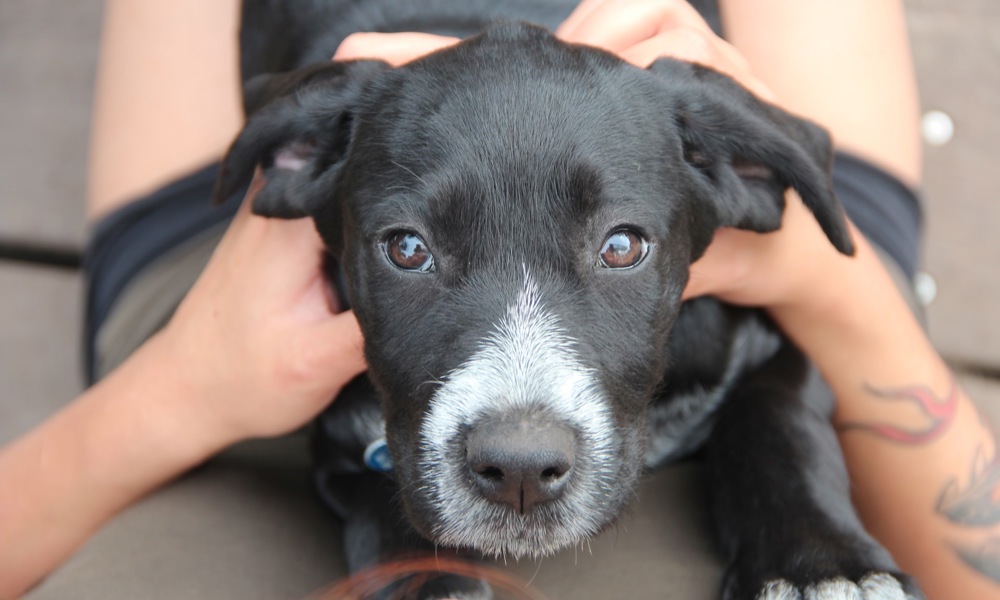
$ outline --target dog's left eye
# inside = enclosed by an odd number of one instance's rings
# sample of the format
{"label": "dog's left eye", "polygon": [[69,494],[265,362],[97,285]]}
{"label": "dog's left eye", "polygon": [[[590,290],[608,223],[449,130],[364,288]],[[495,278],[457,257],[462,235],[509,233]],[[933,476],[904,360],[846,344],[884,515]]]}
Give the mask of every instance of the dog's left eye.
{"label": "dog's left eye", "polygon": [[399,268],[404,270],[425,273],[434,272],[434,259],[427,246],[426,242],[416,233],[409,231],[399,231],[389,235],[382,244],[385,253],[390,262]]}
{"label": "dog's left eye", "polygon": [[606,240],[599,254],[601,266],[614,269],[622,269],[634,267],[642,261],[648,251],[648,242],[635,232],[629,229],[621,229],[612,233]]}

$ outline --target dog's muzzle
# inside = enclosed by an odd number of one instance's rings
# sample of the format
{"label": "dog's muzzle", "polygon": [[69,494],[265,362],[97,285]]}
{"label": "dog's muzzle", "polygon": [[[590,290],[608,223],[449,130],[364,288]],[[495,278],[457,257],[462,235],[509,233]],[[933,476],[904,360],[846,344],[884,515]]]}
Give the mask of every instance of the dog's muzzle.
{"label": "dog's muzzle", "polygon": [[493,555],[542,556],[597,534],[614,516],[608,499],[617,496],[628,483],[620,480],[622,460],[619,437],[615,430],[610,403],[593,369],[586,368],[577,355],[577,344],[542,305],[539,289],[526,273],[523,286],[506,314],[467,360],[445,377],[430,401],[421,432],[418,491],[431,511],[428,535],[441,544],[475,549]]}

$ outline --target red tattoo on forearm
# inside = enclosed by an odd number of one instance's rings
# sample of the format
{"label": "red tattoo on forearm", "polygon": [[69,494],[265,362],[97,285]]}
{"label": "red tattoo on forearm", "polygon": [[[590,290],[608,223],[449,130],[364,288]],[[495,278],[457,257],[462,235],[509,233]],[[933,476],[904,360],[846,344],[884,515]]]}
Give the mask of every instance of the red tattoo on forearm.
{"label": "red tattoo on forearm", "polygon": [[[979,447],[969,468],[969,477],[954,476],[948,479],[939,493],[934,511],[952,524],[965,528],[968,533],[982,535],[960,540],[945,540],[959,558],[965,565],[993,582],[1000,584],[1000,536],[993,535],[991,531],[1000,525],[1000,453],[996,450],[995,434],[990,442]],[[916,407],[926,417],[927,423],[924,427],[913,429],[890,423],[874,422],[851,422],[838,425],[840,431],[862,431],[891,442],[911,446],[927,444],[939,439],[949,428],[956,414],[960,392],[956,381],[952,375],[948,392],[944,398],[939,398],[925,386],[912,386],[884,389],[867,384],[864,388],[878,400],[907,402]],[[992,429],[984,421],[983,428]]]}
{"label": "red tattoo on forearm", "polygon": [[898,388],[882,389],[866,383],[865,389],[879,399],[890,401],[905,401],[917,406],[930,422],[926,427],[918,429],[909,429],[888,423],[873,423],[851,422],[838,425],[838,429],[842,431],[858,430],[867,432],[887,440],[903,444],[914,445],[930,443],[939,438],[948,428],[954,417],[958,403],[958,386],[952,377],[949,391],[944,399],[937,398],[933,391],[924,386],[910,386]]}

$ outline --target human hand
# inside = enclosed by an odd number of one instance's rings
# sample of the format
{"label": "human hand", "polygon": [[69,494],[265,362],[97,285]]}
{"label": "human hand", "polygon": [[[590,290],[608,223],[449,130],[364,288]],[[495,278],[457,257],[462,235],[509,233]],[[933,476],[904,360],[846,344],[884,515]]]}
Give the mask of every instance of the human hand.
{"label": "human hand", "polygon": [[[554,33],[566,42],[591,45],[611,52],[643,69],[659,57],[670,57],[707,66],[731,76],[760,97],[769,99],[774,96],[759,80],[752,76],[747,62],[735,48],[714,34],[698,13],[684,0],[584,0]],[[333,56],[333,60],[377,59],[398,66],[460,42],[459,38],[414,32],[390,33],[362,33],[353,34],[344,39]]]}
{"label": "human hand", "polygon": [[606,50],[639,67],[646,68],[658,58],[667,57],[698,64],[728,75],[762,99],[773,100],[773,94],[760,80],[753,76],[748,62],[732,45],[715,35],[699,13],[685,0],[583,0],[564,22],[556,29],[555,34],[566,42],[585,44]]}
{"label": "human hand", "polygon": [[877,261],[863,237],[849,221],[848,225],[856,251],[854,258],[839,253],[827,239],[814,217],[794,192],[790,191],[786,193],[786,205],[780,230],[770,233],[760,233],[728,228],[719,229],[704,255],[690,266],[688,282],[683,293],[684,300],[709,294],[732,304],[761,307],[776,310],[813,303],[829,282],[838,280],[837,271],[847,269],[863,255],[866,261]]}
{"label": "human hand", "polygon": [[387,33],[371,33],[361,32],[352,34],[344,39],[333,56],[334,61],[343,61],[367,59],[382,60],[395,67],[460,42],[459,38],[415,32]]}
{"label": "human hand", "polygon": [[[822,271],[821,265],[839,265],[846,259],[837,253],[796,194],[789,192],[782,228],[775,233],[761,234],[733,229],[720,229],[703,257],[692,265],[684,299],[710,294],[735,304],[771,307],[797,302],[807,297],[813,275]],[[765,101],[774,102],[774,94],[753,74],[747,61],[735,48],[714,34],[694,8],[684,0],[584,0],[555,33],[566,41],[596,46],[615,53],[635,65],[645,67],[663,56],[699,64],[728,75]]]}
{"label": "human hand", "polygon": [[184,404],[203,443],[215,449],[246,438],[278,435],[295,429],[319,413],[348,381],[365,370],[362,335],[352,312],[336,313],[335,302],[322,273],[323,245],[310,220],[267,219],[253,215],[248,207],[263,183],[259,175],[204,271],[157,340],[165,355],[161,360],[189,394]]}

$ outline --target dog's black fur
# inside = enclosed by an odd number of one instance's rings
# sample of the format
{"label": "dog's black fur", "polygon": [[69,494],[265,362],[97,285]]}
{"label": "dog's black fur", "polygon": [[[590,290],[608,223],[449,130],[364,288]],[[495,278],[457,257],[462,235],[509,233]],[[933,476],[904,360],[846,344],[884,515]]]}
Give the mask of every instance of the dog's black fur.
{"label": "dog's black fur", "polygon": [[[718,226],[772,232],[780,226],[786,188],[795,188],[840,252],[854,251],[841,210],[830,189],[830,141],[822,129],[759,101],[726,77],[704,68],[665,59],[639,70],[600,50],[562,44],[541,27],[500,23],[456,46],[397,69],[372,61],[339,64],[326,61],[347,33],[335,17],[365,4],[254,0],[246,3],[242,39],[248,122],[224,161],[217,194],[223,198],[261,166],[268,182],[253,204],[257,214],[287,218],[310,216],[343,273],[343,286],[365,334],[369,375],[354,382],[319,421],[317,480],[324,498],[344,517],[350,567],[355,571],[399,550],[441,543],[492,554],[544,554],[599,532],[621,513],[642,470],[703,450],[718,533],[728,558],[723,598],[774,598],[827,581],[823,598],[850,598],[845,578],[896,599],[920,594],[862,527],[850,503],[847,474],[828,419],[832,400],[801,353],[781,337],[763,314],[705,299],[681,303],[688,267],[705,249]],[[573,430],[567,493],[536,506],[507,507],[466,466],[469,438],[509,420]],[[456,33],[499,16],[518,16],[516,2],[449,2],[395,20],[396,28]],[[486,375],[480,398],[465,393],[478,374],[516,368],[544,379],[548,371],[584,382],[552,404],[533,387],[523,399],[511,399],[506,375]],[[605,269],[597,258],[608,235],[627,228],[648,242],[648,255],[631,269]],[[434,257],[433,272],[403,272],[389,261],[385,248],[397,232],[418,233]],[[364,470],[360,453],[384,429],[395,464],[392,477]],[[426,597],[486,597],[481,583],[448,578],[423,591]],[[513,366],[502,352],[537,348],[545,367]],[[474,406],[475,420],[447,428],[462,406]],[[586,415],[569,418],[578,401]],[[428,439],[443,430],[454,437]],[[539,384],[545,394],[559,385]]]}

